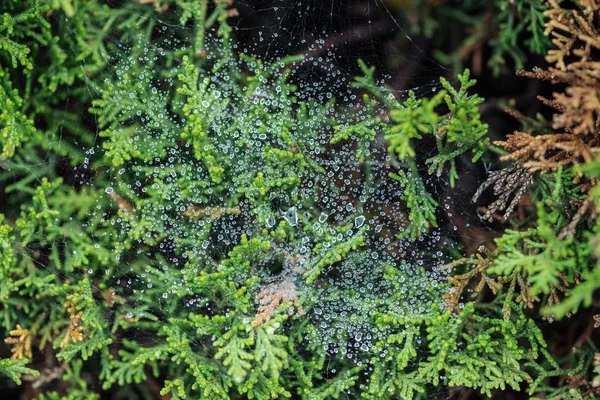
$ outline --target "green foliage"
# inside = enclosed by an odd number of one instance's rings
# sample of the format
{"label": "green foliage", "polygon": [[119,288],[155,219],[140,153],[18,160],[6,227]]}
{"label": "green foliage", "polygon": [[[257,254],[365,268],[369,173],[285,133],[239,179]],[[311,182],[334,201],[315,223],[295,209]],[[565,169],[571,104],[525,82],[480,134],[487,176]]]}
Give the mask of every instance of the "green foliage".
{"label": "green foliage", "polygon": [[23,100],[19,95],[17,89],[13,89],[11,82],[7,79],[8,75],[6,71],[0,69],[0,125],[2,128],[0,132],[2,143],[2,158],[9,158],[13,156],[16,148],[20,146],[22,142],[26,141],[36,132],[32,120],[22,113]]}
{"label": "green foliage", "polygon": [[183,62],[185,73],[179,75],[179,80],[185,84],[177,90],[187,97],[187,102],[183,109],[183,114],[190,122],[186,126],[181,134],[181,138],[192,143],[197,158],[205,162],[212,180],[217,184],[222,182],[223,168],[216,164],[215,156],[211,150],[210,142],[207,137],[209,127],[217,115],[221,114],[227,105],[227,99],[220,99],[220,93],[216,90],[211,93],[206,93],[210,80],[209,78],[205,78],[200,84],[198,80],[199,73],[190,62],[188,58],[184,58]]}
{"label": "green foliage", "polygon": [[39,0],[30,2],[29,6],[20,12],[12,14],[7,12],[3,13],[3,22],[0,26],[0,32],[2,35],[0,38],[0,48],[9,55],[13,68],[17,68],[19,64],[29,70],[33,70],[33,64],[27,56],[32,50],[26,45],[12,40],[13,37],[18,40],[25,36],[33,36],[33,29],[37,23],[46,28],[50,27],[48,23],[41,15],[50,9],[50,7],[41,5]]}
{"label": "green foliage", "polygon": [[[518,391],[520,382],[531,379],[529,374],[520,369],[523,361],[538,358],[538,346],[545,346],[541,333],[534,323],[521,314],[514,320],[506,320],[500,317],[481,316],[474,314],[474,308],[471,302],[458,317],[457,326],[463,332],[448,335],[449,332],[456,332],[456,328],[448,323],[448,315],[438,316],[427,329],[430,342],[429,346],[434,355],[429,357],[429,363],[422,367],[421,374],[437,382],[439,371],[444,369],[451,385],[463,385],[475,388],[491,397],[492,390],[500,388],[504,390],[507,385]],[[518,342],[522,340],[529,342],[531,354],[527,354],[526,350]],[[465,351],[457,351],[459,345]]]}
{"label": "green foliage", "polygon": [[413,240],[420,236],[432,226],[436,226],[436,219],[435,210],[438,204],[426,190],[420,177],[414,175],[410,172],[406,173],[402,170],[397,174],[390,173],[390,177],[399,182],[404,191],[400,199],[405,201],[408,209],[410,210],[409,215],[409,219],[410,223],[407,229],[400,233],[399,237],[409,236]]}
{"label": "green foliage", "polygon": [[561,303],[548,308],[543,312],[552,316],[561,317],[578,311],[580,307],[588,307],[592,304],[594,291],[598,288],[598,282],[599,274],[596,268],[589,270],[585,270],[581,275],[582,282],[578,284],[568,291],[565,298]]}
{"label": "green foliage", "polygon": [[[564,256],[560,263],[552,262],[547,275],[553,274],[560,277],[564,286],[568,287],[564,300],[545,309],[544,313],[551,316],[561,317],[575,313],[582,307],[588,307],[592,305],[594,292],[600,287],[599,275],[597,265],[599,256],[597,243],[600,226],[597,219],[591,229],[583,229],[573,232],[577,224],[563,222],[554,227],[555,231],[559,228],[568,229],[561,239],[547,242],[554,247],[553,251]],[[570,179],[569,175],[559,170],[552,195],[550,205],[554,206],[553,213],[560,213],[560,200],[575,198],[578,202],[593,200],[596,211],[600,192],[597,184],[590,190],[589,197],[585,200],[575,189],[570,187],[569,183],[562,183],[566,179],[561,179],[563,174]],[[577,169],[585,174],[594,181],[600,171],[598,161],[594,160]]]}
{"label": "green foliage", "polygon": [[543,55],[551,46],[550,40],[544,33],[544,25],[547,19],[544,13],[547,9],[544,0],[519,0],[508,2],[500,0],[489,1],[481,0],[471,0],[461,3],[461,7],[444,3],[432,8],[426,1],[416,1],[419,12],[419,24],[412,25],[415,31],[421,31],[436,42],[436,48],[450,47],[449,51],[436,51],[437,58],[446,64],[453,64],[457,70],[462,70],[469,60],[479,71],[483,66],[482,53],[486,47],[491,53],[487,59],[487,67],[491,68],[495,76],[506,70],[509,59],[511,69],[523,69],[527,60],[536,55]]}
{"label": "green foliage", "polygon": [[476,94],[468,95],[467,90],[476,84],[475,80],[470,79],[470,73],[468,69],[458,76],[460,88],[455,90],[449,82],[441,78],[442,85],[448,93],[444,95],[444,100],[450,112],[449,120],[443,121],[440,128],[436,130],[436,141],[439,154],[427,160],[426,164],[430,164],[428,172],[431,173],[435,172],[440,175],[446,162],[450,161],[451,165],[449,173],[450,185],[454,188],[455,180],[459,177],[453,160],[470,149],[473,153],[472,162],[476,162],[483,154],[489,142],[489,138],[483,139],[487,135],[488,125],[481,122],[478,107],[484,100]]}
{"label": "green foliage", "polygon": [[[19,385],[21,374],[37,377],[50,364],[65,372],[39,399],[151,398],[160,395],[178,399],[345,399],[351,394],[367,399],[425,398],[453,386],[467,387],[487,396],[508,388],[540,394],[555,376],[585,374],[591,364],[589,352],[561,362],[553,360],[540,330],[519,304],[515,283],[505,292],[499,289],[507,282],[520,282],[531,296],[550,296],[567,289],[565,299],[544,311],[557,318],[590,305],[599,281],[593,250],[599,229],[569,230],[576,203],[586,200],[576,192],[574,171],[559,171],[540,185],[536,225],[504,232],[491,256],[469,259],[489,262],[499,293],[489,301],[458,302],[454,308],[440,299],[454,293],[435,268],[406,261],[429,253],[418,246],[432,228],[443,225],[437,207],[444,202],[431,188],[429,175],[447,178],[452,189],[462,173],[456,160],[477,163],[489,146],[479,109],[483,99],[469,92],[475,84],[467,70],[458,76],[458,88],[441,77],[442,90],[428,99],[411,92],[403,102],[376,81],[376,70],[359,61],[362,73],[351,86],[363,92],[364,115],[354,116],[331,96],[307,95],[292,76],[307,61],[298,55],[267,61],[239,52],[227,19],[234,14],[227,1],[155,1],[95,2],[10,0],[2,4],[3,24],[0,29],[0,142],[1,146],[0,299],[6,351],[32,346],[35,357],[0,360],[0,371]],[[535,1],[486,6],[470,1],[457,13],[437,10],[456,21],[472,7],[500,9],[494,21],[505,29],[491,46],[521,63],[525,55],[511,50],[525,34],[530,52],[543,52],[548,44],[541,32],[543,5]],[[378,200],[389,184],[402,191],[390,204],[408,212],[400,232],[378,224]],[[388,157],[374,172],[377,137],[383,138]],[[409,239],[405,261],[391,242],[394,236]],[[582,172],[592,181],[599,171],[592,165]],[[27,336],[12,334],[17,325]]]}
{"label": "green foliage", "polygon": [[534,0],[532,1],[517,1],[510,5],[505,2],[495,2],[495,6],[499,11],[495,17],[498,24],[498,37],[490,40],[490,45],[494,50],[489,62],[496,70],[505,63],[506,55],[510,56],[515,65],[515,69],[523,69],[528,55],[521,49],[519,41],[525,36],[524,44],[532,55],[544,55],[551,45],[549,38],[544,33],[544,26],[546,19],[544,12],[547,8],[542,0]]}
{"label": "green foliage", "polygon": [[385,139],[389,142],[388,151],[391,153],[395,153],[400,161],[404,161],[408,158],[414,158],[416,155],[415,151],[411,146],[411,139],[422,139],[422,134],[433,134],[439,123],[440,116],[435,112],[435,108],[440,104],[445,95],[445,92],[440,92],[431,99],[416,99],[414,92],[410,91],[409,97],[402,105],[399,109],[395,109],[390,112],[393,125],[387,129]]}
{"label": "green foliage", "polygon": [[26,367],[30,360],[26,359],[0,359],[0,372],[6,375],[11,379],[17,384],[20,385],[21,383],[21,374],[26,374],[35,377],[39,377],[39,372],[30,368]]}
{"label": "green foliage", "polygon": [[[400,317],[389,311],[376,316],[382,322],[397,324],[404,328],[403,333],[389,336],[387,346],[396,349],[387,363],[381,362],[368,390],[366,398],[376,398],[387,392],[392,392],[399,396],[412,396],[416,392],[423,392],[427,383],[437,386],[442,378],[450,385],[472,387],[491,397],[492,390],[510,387],[518,391],[521,383],[532,379],[530,373],[522,369],[523,364],[527,362],[537,365],[534,360],[538,358],[539,349],[546,346],[540,330],[522,312],[516,304],[510,304],[517,316],[507,320],[503,318],[501,308],[494,308],[492,312],[481,314],[477,313],[473,303],[468,303],[457,316],[448,311],[440,313],[433,311],[421,318],[406,318]],[[427,332],[426,344],[429,355],[426,359],[417,363],[417,357],[424,349],[417,350],[416,338],[422,328]],[[385,378],[379,376],[382,372],[386,371]],[[529,343],[526,348],[522,343]]]}
{"label": "green foliage", "polygon": [[[390,114],[393,124],[386,132],[385,138],[389,143],[388,150],[397,154],[399,161],[404,161],[408,158],[414,158],[416,154],[411,145],[411,139],[422,139],[422,135],[429,134],[435,136],[439,155],[429,158],[426,162],[429,166],[428,173],[441,175],[446,163],[451,162],[449,174],[451,187],[458,176],[453,159],[472,149],[474,155],[471,162],[477,161],[481,157],[487,146],[489,139],[482,139],[487,133],[487,125],[481,122],[478,107],[484,100],[477,95],[468,95],[467,90],[475,85],[476,81],[469,78],[470,74],[469,70],[465,70],[463,74],[459,75],[460,88],[455,90],[446,79],[441,78],[441,83],[445,90],[440,92],[430,99],[421,99],[417,100],[413,92],[409,92],[409,98],[403,103],[401,108],[391,110]],[[443,100],[446,104],[450,113],[443,116],[439,115],[436,110]]]}
{"label": "green foliage", "polygon": [[[450,186],[454,187],[458,174],[455,159],[470,150],[474,153],[471,162],[475,162],[482,156],[488,145],[490,139],[484,138],[487,134],[488,126],[482,123],[478,107],[484,101],[477,94],[469,95],[467,90],[475,85],[476,81],[471,79],[469,69],[459,75],[460,89],[455,89],[443,76],[440,80],[443,89],[431,98],[417,98],[414,92],[410,91],[406,100],[401,104],[392,96],[386,96],[376,89],[374,71],[359,61],[365,76],[357,78],[355,87],[366,89],[382,102],[382,106],[389,108],[390,122],[384,123],[375,116],[341,130],[332,139],[333,144],[352,135],[360,135],[364,138],[374,137],[377,129],[383,130],[387,144],[388,153],[395,156],[398,166],[407,166],[409,171],[389,174],[392,179],[399,181],[404,192],[401,197],[409,211],[409,225],[399,234],[399,238],[410,237],[413,241],[431,228],[437,226],[435,212],[438,202],[427,192],[425,183],[419,172],[416,160],[415,142],[422,139],[427,134],[435,137],[438,154],[425,160],[425,164],[429,165],[428,173],[441,176],[447,164]],[[363,159],[365,145],[361,144],[357,153],[359,159]],[[374,110],[376,102],[365,97],[370,110]],[[440,108],[443,101],[446,105],[448,113],[442,114]]]}
{"label": "green foliage", "polygon": [[509,230],[500,238],[495,240],[500,253],[495,259],[494,267],[489,271],[502,275],[510,275],[525,272],[533,295],[546,294],[550,293],[552,289],[574,282],[580,265],[585,265],[591,259],[587,243],[579,243],[573,237],[561,239],[558,238],[557,228],[560,224],[562,216],[559,210],[554,209],[548,214],[541,202],[537,204],[537,226],[526,231],[515,231]]}
{"label": "green foliage", "polygon": [[[541,352],[544,356],[544,363],[532,364],[528,366],[532,368],[539,374],[531,385],[528,391],[532,399],[539,399],[546,398],[555,400],[562,399],[583,399],[587,396],[581,391],[567,385],[557,387],[553,387],[546,383],[551,379],[559,376],[576,380],[580,377],[585,376],[593,361],[593,356],[587,351],[580,349],[575,349],[569,354],[556,360],[546,349],[541,349]],[[596,350],[595,345],[591,344],[592,349]]]}
{"label": "green foliage", "polygon": [[70,324],[65,333],[65,335],[60,337],[61,341],[55,343],[55,349],[60,347],[62,349],[56,355],[58,359],[69,361],[79,353],[84,361],[91,357],[96,350],[101,350],[112,343],[112,339],[106,337],[106,333],[103,328],[100,322],[103,317],[101,309],[96,303],[93,296],[89,281],[85,278],[76,285],[72,285],[70,289],[76,291],[66,296],[66,303],[70,316]]}
{"label": "green foliage", "polygon": [[[358,143],[356,154],[359,161],[364,162],[369,154],[369,146],[375,138],[377,132],[377,128],[382,126],[382,124],[378,119],[370,118],[356,124],[336,127],[336,131],[331,140],[330,139],[330,144],[336,144],[342,141],[347,141],[351,139],[356,139]],[[368,95],[363,96],[364,103],[371,114],[375,115],[377,102],[370,99]]]}
{"label": "green foliage", "polygon": [[[588,306],[592,303],[592,294],[597,286],[594,249],[590,245],[594,239],[594,232],[587,229],[575,230],[578,220],[572,221],[570,214],[579,212],[570,205],[585,201],[573,181],[574,175],[572,171],[564,171],[561,167],[558,171],[543,178],[542,185],[539,189],[539,194],[543,200],[536,203],[536,218],[531,226],[519,229],[506,229],[501,237],[495,238],[496,250],[487,256],[486,276],[477,287],[481,289],[485,280],[495,293],[506,283],[510,283],[507,293],[507,299],[515,299],[525,307],[533,308],[533,301],[539,301],[543,295],[547,298],[547,307],[542,308],[542,314],[552,318],[561,318],[569,314],[577,312],[581,305]],[[487,274],[496,274],[496,280],[490,280]],[[562,292],[567,293],[561,301],[557,295]]]}

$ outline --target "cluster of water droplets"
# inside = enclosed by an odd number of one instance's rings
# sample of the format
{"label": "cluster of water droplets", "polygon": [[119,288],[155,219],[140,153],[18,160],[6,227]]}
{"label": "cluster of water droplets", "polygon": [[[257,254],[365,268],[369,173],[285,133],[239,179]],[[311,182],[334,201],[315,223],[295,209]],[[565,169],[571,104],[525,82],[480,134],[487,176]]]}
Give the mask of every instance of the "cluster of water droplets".
{"label": "cluster of water droplets", "polygon": [[[188,99],[174,90],[182,85],[175,74],[156,73],[168,63],[181,74],[183,60],[158,47],[137,43],[142,50],[134,55],[124,52],[113,57],[113,75],[95,88],[106,103],[98,118],[108,126],[105,140],[113,144],[101,150],[108,161],[103,167],[111,169],[111,181],[106,183],[102,205],[111,204],[101,219],[119,228],[125,237],[138,242],[159,270],[181,269],[193,260],[199,270],[218,271],[219,263],[244,235],[252,237],[264,229],[276,229],[284,221],[295,233],[293,240],[272,244],[273,253],[257,263],[252,270],[265,286],[290,275],[297,295],[304,298],[304,315],[315,328],[305,338],[332,356],[347,358],[358,364],[376,354],[386,358],[388,351],[375,345],[394,332],[393,328],[374,324],[372,315],[392,311],[399,315],[414,316],[429,313],[434,304],[440,305],[440,294],[426,289],[445,280],[440,250],[446,245],[440,231],[429,232],[414,243],[396,236],[407,224],[407,210],[400,199],[402,188],[387,176],[392,169],[380,132],[366,152],[366,162],[357,158],[355,138],[335,145],[329,143],[336,125],[357,123],[370,115],[351,85],[352,77],[340,73],[325,51],[274,69],[270,76],[255,72],[269,67],[256,59],[234,57],[215,72],[209,67],[197,71],[201,98],[193,107],[199,107],[206,141],[199,144],[180,136],[191,120],[181,115]],[[312,261],[341,243],[351,241],[361,234],[364,242],[340,261],[327,264],[312,283],[304,280]],[[134,288],[139,297],[154,286],[150,270],[114,283]],[[269,155],[269,149],[285,150],[289,154],[304,154],[307,165],[281,163],[281,168]],[[212,175],[205,156],[216,155],[226,172],[221,182]],[[318,65],[320,71],[330,65],[330,72],[323,81],[303,80],[303,72]],[[259,82],[252,90],[238,87],[231,71],[241,75],[255,75]],[[264,178],[283,181],[261,194],[256,182],[261,173]],[[193,309],[205,305],[202,295],[183,299],[180,306]],[[388,267],[399,271],[395,283],[383,278]],[[119,263],[128,250],[116,244],[115,261]],[[219,63],[218,54],[207,53],[207,66]],[[288,81],[279,79],[287,67],[292,71]],[[162,299],[172,298],[174,291],[162,293]],[[181,46],[173,39],[164,46]],[[288,255],[297,256],[297,262],[290,262]],[[240,285],[248,276],[239,276]],[[234,53],[243,53],[233,45]],[[170,282],[173,288],[182,282]],[[298,87],[294,92],[289,81]],[[268,195],[267,202],[258,199]],[[265,117],[265,109],[273,118]]]}

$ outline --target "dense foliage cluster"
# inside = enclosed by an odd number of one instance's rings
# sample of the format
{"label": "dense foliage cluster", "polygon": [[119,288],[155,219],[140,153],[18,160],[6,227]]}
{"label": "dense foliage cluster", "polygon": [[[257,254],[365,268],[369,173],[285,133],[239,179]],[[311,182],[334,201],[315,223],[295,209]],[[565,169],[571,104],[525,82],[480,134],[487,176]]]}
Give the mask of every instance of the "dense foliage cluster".
{"label": "dense foliage cluster", "polygon": [[[594,0],[545,1],[387,1],[390,10],[433,47],[428,62],[442,67],[431,92],[399,91],[382,83],[375,67],[357,57],[358,75],[343,77],[330,59],[309,54],[258,57],[240,44],[244,31],[233,28],[243,8],[229,0],[41,1],[6,0],[0,7],[0,292],[2,333],[0,392],[41,399],[153,398],[252,399],[420,399],[466,395],[499,397],[510,390],[538,398],[577,399],[600,397],[600,359],[593,341],[600,323],[595,292],[600,286],[598,239],[600,106],[599,95],[600,6]],[[519,75],[552,84],[552,98],[539,97],[555,114],[528,116],[513,106],[506,111],[523,126],[510,135],[485,120],[475,78],[486,68],[499,77],[515,67]],[[464,185],[470,167],[491,164],[496,167],[471,188]],[[479,220],[462,226],[453,214],[457,203],[464,201]],[[567,318],[577,322],[567,345],[552,329]],[[321,82],[298,73],[319,64],[330,72]],[[524,70],[536,56],[544,56],[548,66]],[[490,241],[482,237],[474,248],[474,234],[493,231]]]}

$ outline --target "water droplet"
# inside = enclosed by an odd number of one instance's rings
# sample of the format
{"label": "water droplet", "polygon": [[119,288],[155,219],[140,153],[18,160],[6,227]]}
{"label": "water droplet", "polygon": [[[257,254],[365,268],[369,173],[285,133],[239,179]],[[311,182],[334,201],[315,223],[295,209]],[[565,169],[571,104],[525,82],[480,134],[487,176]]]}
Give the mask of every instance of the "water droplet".
{"label": "water droplet", "polygon": [[298,221],[298,218],[296,213],[296,209],[297,208],[293,207],[287,211],[283,213],[282,214],[283,218],[292,226],[296,226]]}
{"label": "water droplet", "polygon": [[360,228],[364,224],[365,218],[364,216],[360,216],[355,218],[355,228]]}

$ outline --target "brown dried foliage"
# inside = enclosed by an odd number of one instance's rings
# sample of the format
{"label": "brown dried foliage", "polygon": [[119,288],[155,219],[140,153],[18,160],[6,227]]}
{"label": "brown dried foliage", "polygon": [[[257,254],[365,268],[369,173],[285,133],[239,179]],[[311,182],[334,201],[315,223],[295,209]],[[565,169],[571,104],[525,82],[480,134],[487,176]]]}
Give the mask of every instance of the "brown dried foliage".
{"label": "brown dried foliage", "polygon": [[109,288],[102,291],[101,294],[107,303],[108,307],[112,308],[115,304],[123,304],[125,303],[125,299],[123,297],[116,294],[116,290],[113,288]]}
{"label": "brown dried foliage", "polygon": [[28,329],[23,329],[18,323],[15,329],[10,331],[10,336],[4,340],[6,344],[12,345],[11,352],[12,353],[11,358],[16,359],[32,358],[32,335]]}
{"label": "brown dried foliage", "polygon": [[474,203],[480,197],[484,190],[493,184],[493,194],[499,198],[491,204],[483,217],[492,222],[494,213],[505,210],[504,219],[507,219],[513,212],[518,205],[527,188],[534,183],[532,172],[520,164],[514,164],[502,170],[491,172],[489,177],[479,188],[473,197]]}
{"label": "brown dried foliage", "polygon": [[[576,375],[566,377],[566,383],[568,384],[570,389],[580,389],[582,399],[597,399],[600,394],[600,376],[596,375],[591,381],[584,376]],[[593,361],[594,368],[594,372],[598,372],[600,364],[600,353],[595,353]]]}
{"label": "brown dried foliage", "polygon": [[108,193],[112,200],[116,202],[118,206],[120,211],[122,211],[127,214],[134,212],[134,209],[131,203],[130,203],[119,195],[114,191]]}
{"label": "brown dried foliage", "polygon": [[287,251],[283,251],[279,254],[284,258],[283,270],[277,279],[267,285],[257,293],[259,305],[255,318],[252,322],[253,327],[259,326],[270,319],[280,305],[290,304],[289,313],[291,315],[295,309],[301,315],[305,313],[302,307],[297,304],[298,300],[294,278],[304,271],[303,266],[307,260],[300,255],[292,256]]}
{"label": "brown dried foliage", "polygon": [[[600,51],[600,2],[593,0],[577,0],[578,8],[570,9],[564,8],[555,0],[548,0],[547,4],[545,34],[550,36],[555,49],[549,50],[545,59],[552,65],[547,69],[535,68],[531,71],[517,71],[517,75],[564,85],[564,91],[555,92],[552,99],[537,97],[546,105],[553,108],[556,112],[553,116],[551,126],[555,132],[536,135],[532,132],[515,131],[504,141],[493,142],[509,152],[500,159],[514,161],[514,165],[502,171],[493,173],[477,192],[474,197],[475,201],[487,187],[494,184],[494,194],[500,198],[490,206],[484,218],[489,219],[494,212],[506,210],[504,218],[508,217],[516,207],[522,195],[533,182],[533,172],[548,173],[562,167],[567,167],[591,161],[593,157],[593,149],[600,145],[600,62],[598,58]],[[511,203],[507,203],[511,194],[515,194]],[[516,171],[519,171],[519,176],[515,176]],[[525,169],[529,175],[524,174]]]}
{"label": "brown dried foliage", "polygon": [[84,312],[76,310],[77,304],[72,301],[68,301],[65,305],[70,314],[70,323],[64,338],[61,342],[60,347],[62,348],[70,342],[79,342],[83,341],[83,327],[79,324],[81,324],[81,318]]}
{"label": "brown dried foliage", "polygon": [[600,144],[600,63],[596,54],[600,49],[600,23],[599,19],[600,3],[592,0],[579,0],[579,9],[573,10],[564,8],[555,0],[547,1],[548,10],[544,13],[548,18],[546,25],[545,34],[550,36],[556,49],[548,51],[546,59],[552,66],[545,70],[537,68],[530,72],[518,70],[519,75],[566,85],[564,92],[555,92],[552,99],[539,98],[544,103],[557,111],[552,120],[552,127],[557,133],[536,136],[525,132],[516,132],[505,141],[495,143],[510,151],[503,159],[511,159],[521,163],[531,171],[549,172],[565,165],[573,165],[591,160],[591,148],[596,147]]}
{"label": "brown dried foliage", "polygon": [[[258,292],[259,303],[259,307],[255,318],[252,322],[252,326],[255,327],[259,326],[270,319],[273,314],[280,305],[291,303],[295,305],[298,299],[296,292],[296,288],[293,282],[293,277],[291,274],[287,274],[281,279],[270,284]],[[303,312],[301,307],[296,307],[301,314]]]}
{"label": "brown dried foliage", "polygon": [[488,287],[495,296],[505,284],[509,284],[508,290],[505,302],[503,306],[503,317],[507,320],[510,318],[511,308],[508,300],[512,299],[513,294],[518,286],[519,294],[515,300],[518,303],[523,303],[524,307],[533,308],[535,302],[539,302],[540,298],[530,293],[530,287],[527,282],[527,274],[523,272],[514,273],[509,276],[505,276],[493,277],[489,275],[487,270],[494,265],[493,261],[496,253],[489,250],[484,246],[480,246],[477,253],[474,258],[465,258],[457,260],[446,266],[451,269],[455,268],[461,265],[471,265],[471,269],[468,272],[450,277],[449,280],[453,287],[442,297],[446,302],[449,309],[455,311],[458,307],[463,293],[467,287],[475,278],[480,277],[473,290],[476,293],[481,293],[485,287]]}

